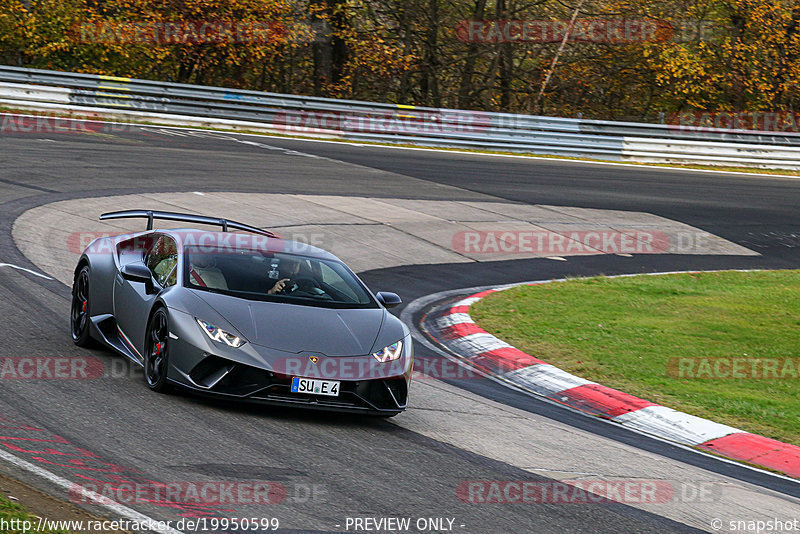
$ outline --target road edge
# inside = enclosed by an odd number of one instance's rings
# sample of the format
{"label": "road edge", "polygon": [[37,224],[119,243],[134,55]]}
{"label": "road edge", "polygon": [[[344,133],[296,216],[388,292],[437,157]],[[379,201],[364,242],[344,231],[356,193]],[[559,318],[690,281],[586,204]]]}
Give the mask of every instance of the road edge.
{"label": "road edge", "polygon": [[[545,398],[587,415],[602,418],[639,432],[722,456],[729,459],[800,478],[800,447],[748,432],[672,409],[571,374],[514,347],[480,328],[469,315],[469,308],[487,295],[521,285],[538,285],[566,280],[559,279],[525,282],[503,286],[483,288],[457,300],[437,307],[426,313],[421,322],[424,332],[454,355],[471,366],[505,384]],[[608,278],[707,272],[703,271],[687,271],[617,275]]]}

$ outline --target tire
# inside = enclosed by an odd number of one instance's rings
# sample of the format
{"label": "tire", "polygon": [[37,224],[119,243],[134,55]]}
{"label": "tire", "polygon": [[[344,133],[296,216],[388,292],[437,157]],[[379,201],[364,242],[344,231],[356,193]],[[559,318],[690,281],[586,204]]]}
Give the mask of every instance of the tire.
{"label": "tire", "polygon": [[166,308],[160,306],[151,317],[146,333],[144,371],[145,380],[149,388],[155,392],[166,393],[171,389],[167,377],[167,373],[169,366],[169,350],[170,346],[169,333],[169,318]]}
{"label": "tire", "polygon": [[89,287],[91,270],[89,266],[85,265],[78,273],[73,283],[70,317],[70,328],[73,341],[77,346],[84,347],[90,347],[94,345],[94,341],[90,335],[90,316],[91,305],[89,297]]}

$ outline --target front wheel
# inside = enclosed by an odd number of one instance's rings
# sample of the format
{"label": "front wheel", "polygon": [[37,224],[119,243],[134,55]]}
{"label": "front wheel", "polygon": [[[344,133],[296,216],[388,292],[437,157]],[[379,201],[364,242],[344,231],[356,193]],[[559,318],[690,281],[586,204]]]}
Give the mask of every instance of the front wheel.
{"label": "front wheel", "polygon": [[148,326],[146,341],[145,365],[145,377],[148,387],[154,391],[164,393],[170,388],[167,379],[167,373],[169,358],[169,334],[168,315],[165,308],[159,308],[153,315]]}
{"label": "front wheel", "polygon": [[93,344],[90,335],[90,304],[89,297],[90,267],[86,264],[79,272],[74,281],[72,291],[72,295],[70,319],[70,325],[73,342],[80,347],[88,347]]}

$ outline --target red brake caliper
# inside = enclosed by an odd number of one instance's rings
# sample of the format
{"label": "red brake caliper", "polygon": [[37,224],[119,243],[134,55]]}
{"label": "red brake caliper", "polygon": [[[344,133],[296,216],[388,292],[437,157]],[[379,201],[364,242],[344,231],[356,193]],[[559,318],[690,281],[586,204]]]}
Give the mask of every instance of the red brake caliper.
{"label": "red brake caliper", "polygon": [[82,303],[82,312],[85,313],[86,311],[87,306],[87,302],[85,299]]}
{"label": "red brake caliper", "polygon": [[157,343],[155,347],[155,355],[159,355],[161,351],[161,343]]}

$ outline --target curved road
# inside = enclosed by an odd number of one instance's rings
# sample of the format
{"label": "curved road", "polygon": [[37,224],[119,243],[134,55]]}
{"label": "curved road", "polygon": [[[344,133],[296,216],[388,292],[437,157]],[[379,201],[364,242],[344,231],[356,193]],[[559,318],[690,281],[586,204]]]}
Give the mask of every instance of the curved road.
{"label": "curved road", "polygon": [[[701,455],[589,419],[483,380],[416,381],[410,411],[388,422],[204,401],[187,395],[153,395],[120,359],[101,350],[89,353],[114,375],[92,380],[0,380],[0,450],[72,481],[104,487],[116,476],[134,482],[180,483],[269,481],[282,485],[288,495],[281,503],[267,506],[240,501],[191,509],[158,499],[137,499],[126,505],[157,519],[178,519],[178,514],[277,517],[286,531],[345,531],[348,517],[451,518],[456,532],[650,532],[707,530],[710,519],[726,512],[733,519],[789,518],[800,502],[799,484]],[[787,178],[766,178],[555,161],[416,151],[241,136],[193,136],[179,130],[131,128],[115,133],[31,133],[0,136],[0,261],[39,272],[43,269],[21,253],[12,239],[13,222],[29,209],[59,201],[140,193],[226,192],[283,193],[422,200],[494,201],[648,212],[697,227],[760,253],[755,256],[686,255],[580,256],[561,261],[538,259],[397,266],[360,273],[371,288],[396,290],[406,302],[437,291],[576,274],[618,273],[697,268],[797,268],[800,182]],[[0,309],[6,327],[0,357],[81,358],[88,354],[71,346],[67,321],[69,290],[63,283],[0,266]],[[665,482],[673,492],[667,502],[487,504],[465,503],[459,489],[471,481],[535,481],[547,487],[558,480],[580,479]],[[1,469],[65,499],[68,492],[3,460]],[[418,345],[420,359],[438,358]],[[712,490],[702,499],[695,489],[705,485]]]}

